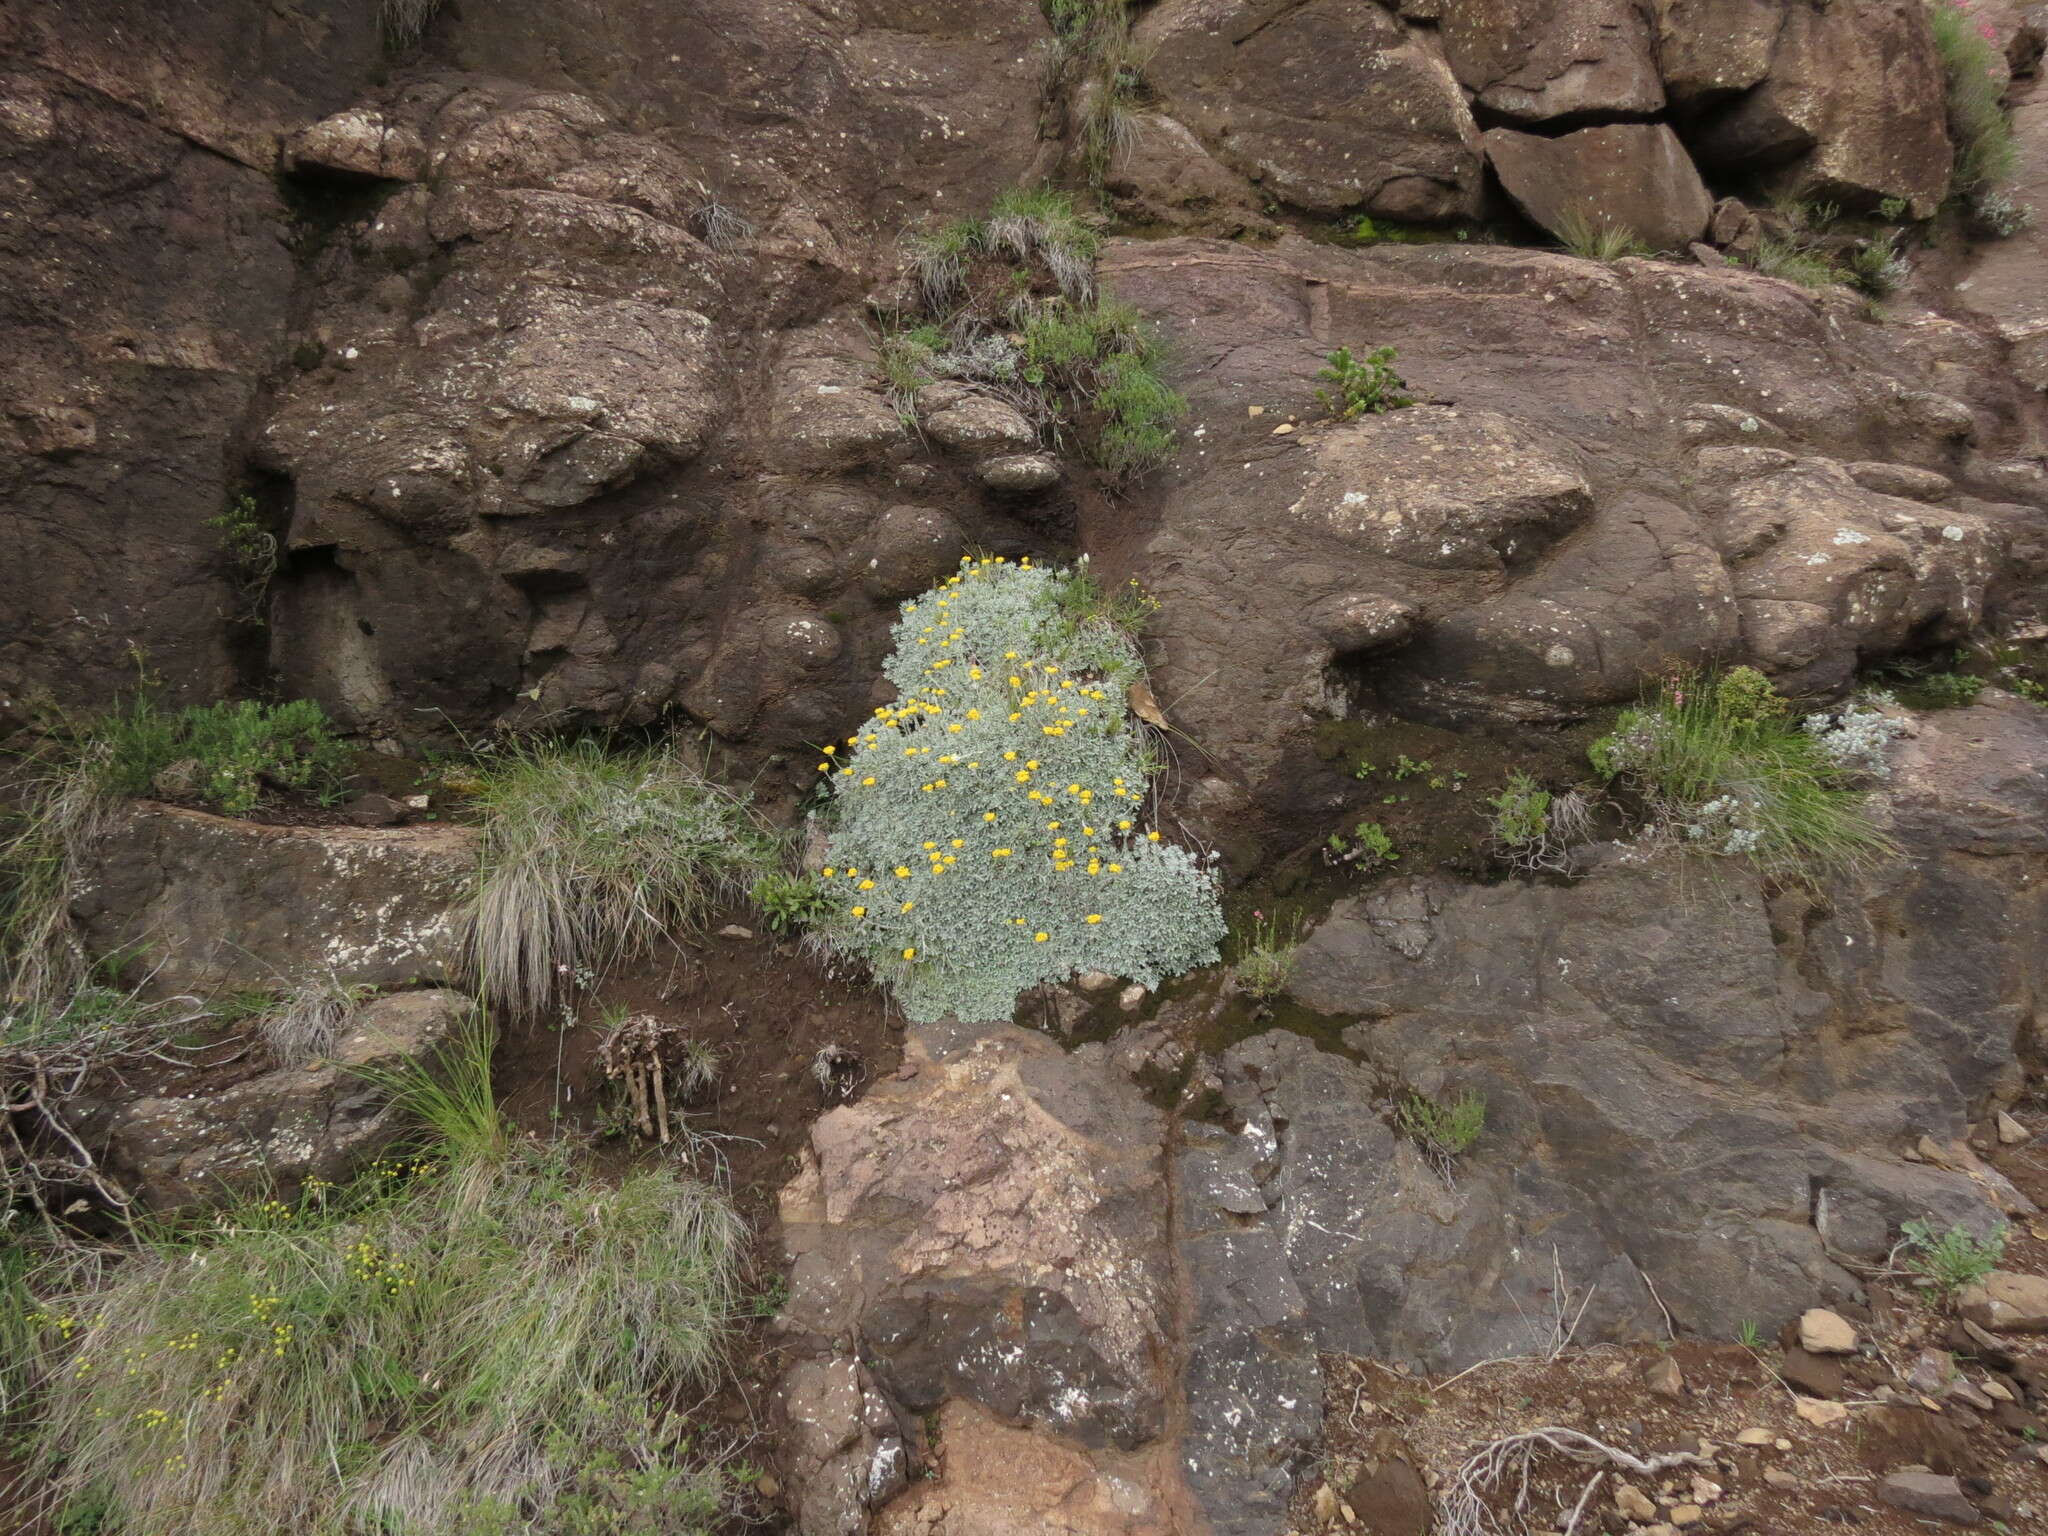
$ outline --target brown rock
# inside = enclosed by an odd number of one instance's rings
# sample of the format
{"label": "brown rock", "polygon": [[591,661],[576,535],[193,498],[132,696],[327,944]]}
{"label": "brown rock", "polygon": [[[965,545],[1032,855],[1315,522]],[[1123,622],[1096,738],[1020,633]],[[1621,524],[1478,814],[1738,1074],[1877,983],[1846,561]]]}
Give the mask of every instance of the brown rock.
{"label": "brown rock", "polygon": [[1835,1356],[1814,1354],[1796,1345],[1783,1349],[1779,1371],[1784,1380],[1796,1389],[1818,1398],[1837,1399],[1843,1395],[1844,1377],[1842,1360]]}
{"label": "brown rock", "polygon": [[1994,1270],[1981,1281],[1965,1287],[1957,1294],[1957,1308],[1963,1319],[1986,1329],[2001,1332],[2048,1332],[2048,1277]]}
{"label": "brown rock", "polygon": [[1656,1519],[1657,1506],[1654,1500],[1630,1483],[1617,1481],[1613,1487],[1612,1500],[1617,1512],[1627,1519],[1637,1523],[1643,1523]]}
{"label": "brown rock", "polygon": [[1883,1478],[1878,1485],[1877,1494],[1883,1502],[1919,1515],[1925,1515],[1967,1525],[1980,1524],[1982,1516],[1953,1477],[1924,1472],[1895,1472]]}
{"label": "brown rock", "polygon": [[1254,0],[1168,0],[1148,10],[1136,32],[1148,56],[1144,75],[1172,112],[1220,159],[1290,203],[1322,213],[1355,208],[1392,219],[1434,221],[1469,213],[1477,207],[1480,171],[1476,126],[1432,32],[1407,30],[1387,9],[1340,0],[1312,0],[1277,11]]}
{"label": "brown rock", "polygon": [[1569,215],[1624,228],[1655,250],[1681,250],[1705,234],[1714,203],[1676,135],[1663,124],[1623,124],[1584,129],[1551,138],[1492,128],[1482,136],[1486,154],[1507,193],[1533,222],[1558,235]]}
{"label": "brown rock", "polygon": [[1683,1374],[1677,1360],[1669,1354],[1662,1354],[1645,1367],[1642,1374],[1646,1388],[1654,1394],[1676,1400],[1684,1396]]}
{"label": "brown rock", "polygon": [[427,150],[419,134],[407,124],[393,122],[374,109],[356,108],[330,116],[288,139],[284,150],[286,165],[294,171],[323,170],[376,179],[416,180],[425,173]]}
{"label": "brown rock", "polygon": [[1812,1308],[1804,1312],[1798,1320],[1799,1347],[1811,1354],[1847,1355],[1855,1352],[1858,1341],[1855,1329],[1837,1313],[1824,1308]]}
{"label": "brown rock", "polygon": [[1382,1432],[1368,1448],[1368,1457],[1346,1489],[1342,1499],[1366,1530],[1388,1536],[1427,1536],[1433,1524],[1431,1495],[1408,1450],[1395,1435]]}
{"label": "brown rock", "polygon": [[1644,13],[1626,0],[1443,0],[1440,24],[1446,56],[1460,83],[1475,94],[1475,102],[1496,120],[1532,124],[1595,116],[1656,114],[1665,106],[1665,94]]}
{"label": "brown rock", "polygon": [[[1840,0],[1823,8],[1787,10],[1772,44],[1767,75],[1728,110],[1708,118],[1689,137],[1700,164],[1721,170],[1773,170],[1774,183],[1788,191],[1866,207],[1887,196],[1906,200],[1916,218],[1929,216],[1945,194],[1949,168],[1945,80],[1918,0]],[[1753,47],[1754,33],[1744,28],[1738,48]],[[1747,73],[1754,53],[1732,73]]]}

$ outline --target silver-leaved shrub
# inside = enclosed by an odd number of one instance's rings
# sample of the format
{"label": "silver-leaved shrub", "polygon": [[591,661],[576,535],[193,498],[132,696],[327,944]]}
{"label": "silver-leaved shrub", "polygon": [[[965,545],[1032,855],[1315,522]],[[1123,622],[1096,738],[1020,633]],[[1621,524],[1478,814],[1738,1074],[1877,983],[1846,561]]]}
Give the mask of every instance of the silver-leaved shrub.
{"label": "silver-leaved shrub", "polygon": [[1152,985],[1216,958],[1225,927],[1213,872],[1203,857],[1166,840],[1151,820],[1149,788],[1156,766],[1127,707],[1127,690],[1145,674],[1134,642],[1092,602],[1093,582],[1083,573],[986,558],[965,560],[956,576],[904,605],[885,673],[900,695],[820,763],[835,791],[823,884],[831,910],[823,925],[837,947],[864,959],[893,985],[909,1018],[1008,1019],[1023,990],[1092,969]]}

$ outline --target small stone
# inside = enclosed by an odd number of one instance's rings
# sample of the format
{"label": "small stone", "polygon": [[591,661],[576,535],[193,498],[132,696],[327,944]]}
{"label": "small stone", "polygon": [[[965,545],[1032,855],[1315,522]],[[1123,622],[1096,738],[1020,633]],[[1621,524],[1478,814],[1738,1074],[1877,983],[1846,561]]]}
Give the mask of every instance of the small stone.
{"label": "small stone", "polygon": [[1721,1485],[1701,1475],[1695,1473],[1691,1483],[1691,1502],[1702,1506],[1713,1503],[1722,1497],[1724,1490]]}
{"label": "small stone", "polygon": [[2010,1388],[1996,1378],[1987,1378],[1981,1385],[1981,1390],[1989,1397],[1997,1401],[2006,1402],[2016,1402],[2015,1395]]}
{"label": "small stone", "polygon": [[1247,416],[1255,418],[1264,415],[1267,407],[1260,405],[1251,405],[1247,407]]}
{"label": "small stone", "polygon": [[1287,435],[1293,433],[1296,429],[1293,424],[1284,422],[1272,429],[1272,435]]}
{"label": "small stone", "polygon": [[1678,1505],[1671,1510],[1669,1516],[1670,1524],[1681,1529],[1697,1524],[1704,1516],[1704,1510],[1696,1504],[1687,1503]]}
{"label": "small stone", "polygon": [[1356,1525],[1360,1523],[1359,1518],[1352,1506],[1347,1503],[1339,1502],[1339,1513],[1347,1524]]}
{"label": "small stone", "polygon": [[415,811],[424,811],[430,808],[431,800],[428,794],[415,794],[404,797],[404,803],[408,809]]}
{"label": "small stone", "polygon": [[999,455],[981,461],[976,467],[976,474],[984,484],[994,489],[1019,492],[1043,490],[1057,483],[1060,478],[1059,461],[1051,454],[1041,452]]}
{"label": "small stone", "polygon": [[1772,1444],[1774,1438],[1770,1430],[1760,1427],[1751,1427],[1740,1431],[1735,1438],[1737,1444],[1752,1447],[1760,1447]]}
{"label": "small stone", "polygon": [[1782,1490],[1794,1489],[1800,1486],[1800,1480],[1792,1474],[1780,1468],[1772,1467],[1765,1469],[1763,1474],[1764,1480],[1768,1486]]}
{"label": "small stone", "polygon": [[1654,1394],[1672,1399],[1681,1399],[1684,1394],[1683,1376],[1677,1361],[1669,1355],[1661,1355],[1643,1370],[1643,1378],[1647,1389]]}
{"label": "small stone", "polygon": [[344,808],[344,814],[352,824],[363,827],[378,827],[398,825],[406,819],[408,809],[400,802],[382,794],[368,793],[350,800]]}
{"label": "small stone", "polygon": [[779,1481],[771,1474],[763,1473],[756,1479],[755,1488],[764,1500],[774,1501],[778,1496],[780,1491]]}
{"label": "small stone", "polygon": [[1644,1523],[1655,1519],[1658,1507],[1651,1498],[1632,1485],[1624,1482],[1616,1482],[1611,1499],[1617,1511],[1625,1518],[1638,1523]]}
{"label": "small stone", "polygon": [[1099,993],[1114,985],[1117,978],[1109,973],[1097,970],[1086,970],[1077,977],[1077,985],[1084,993]]}
{"label": "small stone", "polygon": [[1126,1012],[1133,1012],[1143,1005],[1149,990],[1139,983],[1133,983],[1125,987],[1119,998],[1119,1007]]}
{"label": "small stone", "polygon": [[738,940],[749,940],[755,937],[751,929],[738,925],[728,925],[718,930],[718,936]]}
{"label": "small stone", "polygon": [[1819,1428],[1825,1429],[1840,1424],[1849,1417],[1849,1410],[1839,1403],[1808,1397],[1797,1397],[1795,1401],[1795,1411],[1802,1420]]}
{"label": "small stone", "polygon": [[1915,1514],[1926,1515],[1960,1524],[1973,1525],[1981,1522],[1980,1512],[1964,1493],[1956,1478],[1924,1472],[1895,1472],[1882,1479],[1878,1486],[1878,1495],[1883,1502]]}
{"label": "small stone", "polygon": [[2030,1139],[2031,1133],[2011,1116],[2002,1111],[1995,1116],[1995,1124],[1998,1141],[2004,1145],[2018,1145]]}
{"label": "small stone", "polygon": [[1952,1373],[1950,1356],[1944,1351],[1926,1349],[1919,1352],[1906,1377],[1906,1383],[1915,1393],[1926,1394],[1940,1393],[1946,1385]]}
{"label": "small stone", "polygon": [[1337,1495],[1327,1483],[1317,1488],[1313,1497],[1313,1512],[1319,1522],[1326,1523],[1335,1518],[1338,1504]]}
{"label": "small stone", "polygon": [[1793,1443],[1789,1438],[1779,1437],[1772,1442],[1775,1450],[1782,1452],[1790,1452],[1793,1448]]}
{"label": "small stone", "polygon": [[1812,1354],[1840,1355],[1854,1353],[1859,1343],[1855,1329],[1838,1314],[1826,1309],[1814,1308],[1804,1312],[1798,1322],[1799,1346]]}
{"label": "small stone", "polygon": [[1959,1375],[1947,1385],[1947,1395],[1951,1398],[1960,1400],[1985,1413],[1991,1412],[1994,1406],[1994,1400],[1967,1378]]}

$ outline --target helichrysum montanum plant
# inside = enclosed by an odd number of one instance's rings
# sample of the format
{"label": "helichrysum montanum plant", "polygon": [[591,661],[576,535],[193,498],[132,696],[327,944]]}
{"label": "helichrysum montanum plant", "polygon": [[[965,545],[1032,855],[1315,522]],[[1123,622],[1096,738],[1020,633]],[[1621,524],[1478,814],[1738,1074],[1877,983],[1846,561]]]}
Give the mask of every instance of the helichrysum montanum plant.
{"label": "helichrysum montanum plant", "polygon": [[947,582],[903,606],[886,675],[900,695],[819,762],[836,792],[824,879],[834,940],[892,982],[909,1017],[1009,1018],[1020,991],[1091,968],[1148,984],[1215,960],[1224,928],[1214,876],[1203,857],[1166,839],[1148,814],[1152,761],[1125,698],[1144,670],[1137,646],[1118,625],[1064,600],[1081,575],[988,557],[967,560]]}

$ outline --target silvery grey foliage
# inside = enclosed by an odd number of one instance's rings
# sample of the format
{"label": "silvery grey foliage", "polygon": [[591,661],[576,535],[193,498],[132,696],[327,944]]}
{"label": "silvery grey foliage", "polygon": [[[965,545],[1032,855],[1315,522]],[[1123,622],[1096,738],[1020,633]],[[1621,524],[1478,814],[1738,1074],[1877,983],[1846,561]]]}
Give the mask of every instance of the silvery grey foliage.
{"label": "silvery grey foliage", "polygon": [[820,763],[837,793],[822,882],[834,909],[827,921],[836,943],[892,982],[910,1018],[1008,1019],[1022,991],[1089,969],[1126,977],[1148,986],[1215,959],[1225,927],[1210,859],[1166,840],[1147,813],[1153,762],[1125,700],[1145,671],[1130,637],[1089,609],[1075,575],[992,558],[963,561],[959,574],[904,606],[885,673],[900,695]]}

